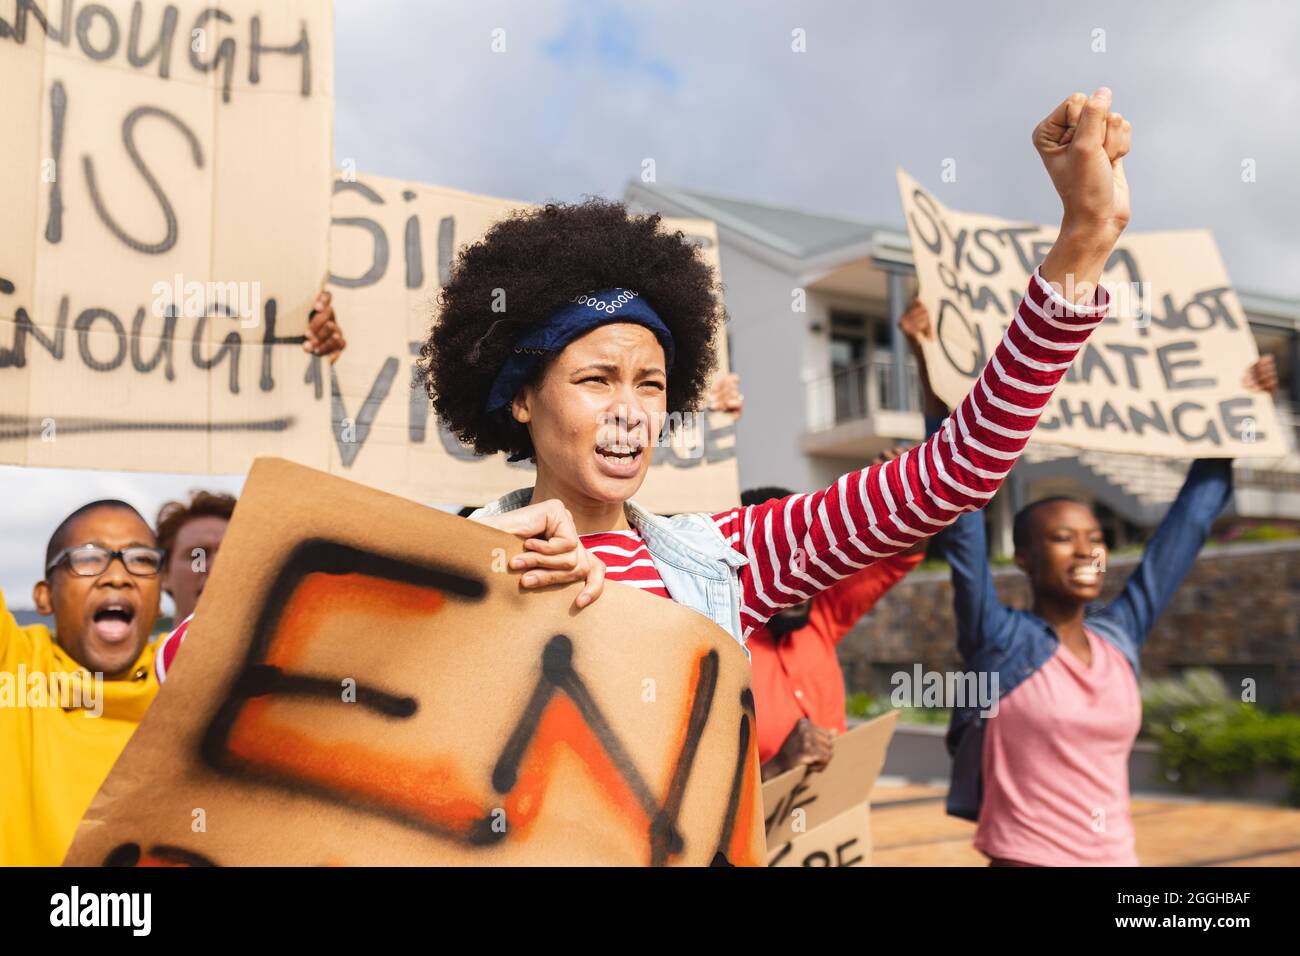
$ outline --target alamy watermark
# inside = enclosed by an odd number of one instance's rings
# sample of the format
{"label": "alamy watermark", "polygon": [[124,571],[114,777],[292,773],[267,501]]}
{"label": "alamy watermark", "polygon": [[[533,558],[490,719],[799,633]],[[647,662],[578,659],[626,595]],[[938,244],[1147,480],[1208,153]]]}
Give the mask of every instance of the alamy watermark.
{"label": "alamy watermark", "polygon": [[20,663],[15,671],[0,671],[0,709],[19,709],[60,708],[66,710],[82,709],[91,717],[100,717],[103,711],[103,674],[28,671],[26,665]]}
{"label": "alamy watermark", "polygon": [[999,679],[996,671],[925,671],[918,662],[910,671],[898,671],[891,675],[890,681],[893,688],[890,699],[895,708],[979,708],[980,717],[995,717],[998,711]]}
{"label": "alamy watermark", "polygon": [[259,281],[239,282],[221,282],[188,280],[180,273],[176,273],[170,281],[161,280],[153,284],[151,291],[154,296],[151,307],[154,317],[180,316],[188,318],[227,317],[237,318],[242,328],[254,328],[260,323],[262,308],[261,286]]}

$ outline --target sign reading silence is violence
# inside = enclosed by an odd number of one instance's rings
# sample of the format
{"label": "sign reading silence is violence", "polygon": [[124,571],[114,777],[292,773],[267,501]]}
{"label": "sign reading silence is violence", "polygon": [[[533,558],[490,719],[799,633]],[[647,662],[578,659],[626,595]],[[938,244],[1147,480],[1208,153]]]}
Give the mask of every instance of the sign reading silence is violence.
{"label": "sign reading silence is violence", "polygon": [[[1169,457],[1267,457],[1285,454],[1286,446],[1270,397],[1244,387],[1245,370],[1258,358],[1255,342],[1211,234],[1204,230],[1126,233],[1109,258],[1102,280],[1113,299],[1112,311],[1074,361],[1045,411],[1031,440],[1095,450]],[[1056,228],[949,210],[900,168],[898,180],[919,283],[919,296],[933,318],[935,335],[924,343],[927,368],[935,392],[951,407],[965,395],[1018,310],[1021,291],[1055,239]]]}

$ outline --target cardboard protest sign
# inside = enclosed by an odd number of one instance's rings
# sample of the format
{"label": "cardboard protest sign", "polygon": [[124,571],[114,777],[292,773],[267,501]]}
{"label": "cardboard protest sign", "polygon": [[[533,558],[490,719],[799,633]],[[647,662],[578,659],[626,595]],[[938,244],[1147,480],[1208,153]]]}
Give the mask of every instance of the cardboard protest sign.
{"label": "cardboard protest sign", "polygon": [[[447,279],[458,249],[479,240],[492,224],[530,204],[346,172],[335,184],[330,285],[338,315],[348,331],[348,349],[329,373],[333,437],[329,470],[373,486],[419,500],[480,505],[507,492],[534,483],[534,466],[527,462],[507,463],[504,455],[479,458],[434,419],[424,387],[412,384],[412,372],[435,316],[437,292]],[[710,411],[688,420],[675,443],[654,449],[654,463],[637,501],[659,513],[727,508],[739,502],[733,415]],[[682,231],[699,245],[706,262],[718,270],[716,225],[704,220],[666,220],[663,228]],[[725,337],[720,340],[722,369],[726,370]]]}
{"label": "cardboard protest sign", "polygon": [[185,641],[159,695],[86,813],[65,862],[74,865],[173,863],[202,865],[647,864],[762,864],[761,796],[748,661],[738,643],[701,614],[614,582],[596,603],[578,612],[571,607],[580,585],[525,593],[506,566],[522,545],[514,536],[285,461],[261,458],[253,467]]}
{"label": "cardboard protest sign", "polygon": [[814,773],[798,767],[763,784],[763,799],[769,866],[788,865],[827,866],[864,865],[870,861],[871,837],[867,801],[883,766],[888,746],[897,725],[898,711],[892,711],[853,728],[833,741],[833,757],[823,772]]}
{"label": "cardboard protest sign", "polygon": [[872,839],[870,808],[866,802],[854,806],[806,833],[797,835],[791,840],[773,849],[770,853],[767,865],[773,867],[846,867],[871,865]]}
{"label": "cardboard protest sign", "polygon": [[330,443],[317,429],[300,428],[304,418],[325,416],[324,402],[303,379],[322,372],[298,344],[309,309],[326,276],[332,154],[332,7],[322,0],[186,0],[82,4],[7,3],[0,12],[0,124],[5,131],[0,190],[0,463],[169,471],[243,472],[256,454],[273,450],[324,466]]}
{"label": "cardboard protest sign", "polygon": [[[1031,440],[1097,450],[1169,457],[1266,457],[1285,454],[1286,443],[1269,396],[1245,390],[1241,380],[1259,354],[1243,311],[1209,231],[1125,233],[1109,259],[1102,280],[1112,297],[1111,315],[1081,351],[1044,412]],[[900,168],[898,180],[923,303],[928,307],[936,335],[924,345],[928,372],[936,393],[952,408],[966,395],[1015,313],[1031,275],[1053,245],[1056,228],[949,210]]]}

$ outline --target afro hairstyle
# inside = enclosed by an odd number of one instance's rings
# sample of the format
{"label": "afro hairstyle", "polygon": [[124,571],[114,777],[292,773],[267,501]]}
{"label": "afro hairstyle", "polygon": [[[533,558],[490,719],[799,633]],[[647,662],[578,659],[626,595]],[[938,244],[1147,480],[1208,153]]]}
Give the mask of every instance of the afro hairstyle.
{"label": "afro hairstyle", "polygon": [[[482,456],[504,451],[517,458],[536,458],[527,426],[514,420],[508,409],[491,416],[484,409],[493,383],[515,343],[579,295],[612,287],[636,291],[657,313],[674,339],[675,361],[667,376],[667,412],[687,413],[698,410],[716,362],[714,339],[719,325],[727,320],[718,281],[698,250],[681,232],[664,232],[658,215],[631,215],[622,203],[594,198],[575,204],[554,203],[516,212],[493,226],[481,240],[461,250],[438,300],[438,317],[422,349],[416,379],[424,384],[438,419],[461,441]],[[529,384],[541,381],[552,355],[539,364]]]}

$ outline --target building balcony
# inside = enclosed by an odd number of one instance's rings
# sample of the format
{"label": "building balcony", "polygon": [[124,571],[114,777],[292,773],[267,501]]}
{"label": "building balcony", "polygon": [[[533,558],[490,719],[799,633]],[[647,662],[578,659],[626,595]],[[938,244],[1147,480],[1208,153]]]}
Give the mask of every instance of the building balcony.
{"label": "building balcony", "polygon": [[921,391],[917,370],[909,363],[902,367],[906,399],[901,408],[895,398],[895,379],[899,371],[891,356],[885,355],[865,362],[840,368],[805,382],[806,425],[800,439],[801,448],[807,455],[868,460],[901,440],[920,441],[925,435],[920,399]]}

